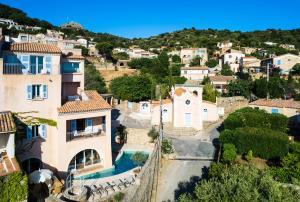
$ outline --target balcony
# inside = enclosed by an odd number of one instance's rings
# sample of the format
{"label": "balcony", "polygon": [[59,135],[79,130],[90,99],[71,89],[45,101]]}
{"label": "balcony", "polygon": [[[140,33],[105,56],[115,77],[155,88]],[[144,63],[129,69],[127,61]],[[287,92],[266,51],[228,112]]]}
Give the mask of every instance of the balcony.
{"label": "balcony", "polygon": [[19,63],[4,63],[3,72],[3,74],[20,74],[24,75],[37,74],[50,74],[50,73],[47,69],[43,67],[43,64],[31,64],[29,65],[29,69],[24,66],[23,64]]}
{"label": "balcony", "polygon": [[90,131],[85,130],[77,131],[67,132],[67,143],[68,141],[84,139],[94,137],[103,135],[102,136],[106,135],[105,134],[105,132],[101,129],[94,129]]}

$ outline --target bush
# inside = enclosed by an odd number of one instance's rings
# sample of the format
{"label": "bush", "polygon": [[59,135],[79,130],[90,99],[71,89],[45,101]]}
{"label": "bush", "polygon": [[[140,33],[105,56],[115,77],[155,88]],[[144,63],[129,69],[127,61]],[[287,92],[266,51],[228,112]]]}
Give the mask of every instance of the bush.
{"label": "bush", "polygon": [[16,172],[4,177],[0,177],[0,195],[1,201],[11,201],[15,202],[19,201],[23,201],[27,199],[28,187],[28,181],[27,176],[24,175],[20,172]]}
{"label": "bush", "polygon": [[249,162],[253,160],[253,154],[252,150],[249,150],[247,154],[245,155],[245,159]]}
{"label": "bush", "polygon": [[289,152],[295,154],[297,154],[300,158],[300,143],[298,142],[292,142],[294,143],[290,143],[289,146]]}
{"label": "bush", "polygon": [[147,161],[148,155],[142,152],[135,152],[131,158],[132,162],[133,160],[134,162],[137,166],[141,166],[142,165]]}
{"label": "bush", "polygon": [[151,139],[153,143],[154,141],[155,140],[156,140],[159,135],[159,132],[154,128],[156,127],[152,127],[148,133],[148,135]]}
{"label": "bush", "polygon": [[124,197],[125,194],[121,192],[119,192],[114,195],[114,200],[120,202],[118,201],[122,201]]}
{"label": "bush", "polygon": [[225,129],[235,129],[241,127],[248,127],[265,128],[272,129],[277,131],[286,132],[287,130],[287,125],[288,121],[287,117],[281,114],[272,114],[265,112],[267,111],[254,109],[247,107],[236,111],[235,112],[230,114],[226,120],[224,121],[224,125]]}
{"label": "bush", "polygon": [[161,147],[163,155],[164,154],[170,154],[174,152],[173,149],[172,143],[171,140],[165,139],[163,139]]}
{"label": "bush", "polygon": [[211,178],[219,178],[223,171],[226,167],[226,164],[212,162],[212,163],[209,168],[209,170],[208,177]]}
{"label": "bush", "polygon": [[295,202],[300,200],[300,192],[296,188],[283,186],[274,180],[270,174],[270,173],[264,170],[260,170],[252,166],[245,166],[235,165],[227,168],[224,168],[218,178],[210,178],[207,180],[203,180],[199,182],[196,186],[194,191],[194,195],[188,195],[186,194],[180,197],[180,202],[205,201],[235,201],[239,202],[248,201],[290,201]]}
{"label": "bush", "polygon": [[266,159],[275,159],[284,157],[288,152],[288,136],[284,133],[268,129],[258,128],[247,127],[243,128],[238,128],[234,130],[226,130],[222,132],[220,136],[220,140],[223,144],[230,143],[235,145],[239,154],[244,154],[251,150],[252,150],[254,156],[257,156]]}
{"label": "bush", "polygon": [[226,143],[227,144],[224,144],[223,148],[222,161],[226,163],[231,163],[235,160],[237,155],[235,145]]}

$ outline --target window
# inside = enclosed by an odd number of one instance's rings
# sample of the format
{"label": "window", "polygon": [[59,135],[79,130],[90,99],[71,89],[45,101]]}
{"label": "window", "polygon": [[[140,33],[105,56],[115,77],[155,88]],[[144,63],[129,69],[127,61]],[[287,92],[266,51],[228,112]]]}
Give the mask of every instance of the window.
{"label": "window", "polygon": [[41,99],[46,99],[48,96],[48,90],[47,85],[35,84],[33,85],[27,85],[27,98],[28,100]]}
{"label": "window", "polygon": [[277,65],[281,65],[282,64],[281,60],[277,60]]}
{"label": "window", "polygon": [[64,64],[63,62],[62,68],[62,72],[65,73],[74,73],[79,72],[79,62],[65,62]]}
{"label": "window", "polygon": [[184,70],[184,74],[187,74],[187,70]]}
{"label": "window", "polygon": [[86,167],[94,164],[101,163],[102,158],[101,160],[99,153],[96,150],[92,149],[86,149],[88,150],[84,150],[76,154],[72,159],[69,164],[68,169],[69,172],[73,170],[82,169]]}
{"label": "window", "polygon": [[229,58],[232,58],[232,55],[229,55]]}
{"label": "window", "polygon": [[208,112],[208,109],[204,109],[204,112]]}
{"label": "window", "polygon": [[27,140],[32,140],[32,138],[35,138],[40,137],[46,139],[46,125],[42,124],[43,125],[37,125],[27,126]]}

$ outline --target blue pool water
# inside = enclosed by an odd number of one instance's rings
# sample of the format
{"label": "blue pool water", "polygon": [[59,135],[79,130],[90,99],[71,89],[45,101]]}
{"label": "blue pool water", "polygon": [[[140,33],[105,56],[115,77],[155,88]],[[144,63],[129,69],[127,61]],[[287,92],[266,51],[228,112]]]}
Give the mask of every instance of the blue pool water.
{"label": "blue pool water", "polygon": [[[120,158],[117,159],[114,163],[114,167],[110,169],[105,170],[98,172],[82,176],[77,178],[78,179],[93,179],[107,177],[123,173],[136,167],[137,167],[131,159],[135,152],[133,151],[124,151]],[[144,152],[143,152],[144,154],[149,155],[148,153]]]}

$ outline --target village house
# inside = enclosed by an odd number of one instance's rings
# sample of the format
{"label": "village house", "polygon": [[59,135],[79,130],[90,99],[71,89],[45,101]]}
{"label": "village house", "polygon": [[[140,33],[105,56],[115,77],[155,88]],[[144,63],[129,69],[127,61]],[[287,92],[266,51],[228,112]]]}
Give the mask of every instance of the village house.
{"label": "village house", "polygon": [[3,176],[11,173],[16,171],[20,171],[20,168],[18,163],[15,157],[15,137],[16,127],[14,122],[12,113],[9,111],[3,111],[1,112],[0,113],[0,176]]}
{"label": "village house", "polygon": [[246,57],[242,57],[240,61],[240,69],[243,69],[244,72],[252,73],[256,73],[260,72],[261,68],[260,67],[261,60],[255,57],[251,56],[244,56]]}
{"label": "village house", "polygon": [[[162,122],[171,124],[175,128],[192,128],[196,130],[203,130],[203,121],[208,121],[210,122],[217,121],[219,118],[217,105],[214,103],[202,100],[202,95],[203,87],[199,85],[190,85],[184,84],[182,85],[177,85],[172,88],[171,97],[170,99],[166,99],[162,101]],[[154,103],[153,108],[151,112],[151,121],[152,125],[159,125],[160,119],[160,106],[159,102]]]}
{"label": "village house", "polygon": [[260,99],[253,102],[249,103],[249,106],[253,108],[261,109],[266,111],[269,113],[279,113],[284,115],[288,117],[288,118],[292,118],[296,120],[299,124],[300,122],[300,101],[289,100],[273,99]]}
{"label": "village house", "polygon": [[278,46],[288,50],[295,50],[295,45],[289,44],[281,44]]}
{"label": "village house", "polygon": [[232,81],[236,79],[232,76],[227,76],[219,75],[217,76],[213,76],[209,77],[211,84],[212,86],[213,84],[214,89],[218,91],[220,93],[226,93],[227,91],[227,85]]}
{"label": "village house", "polygon": [[194,58],[198,57],[202,58],[200,60],[200,65],[206,65],[204,64],[208,61],[208,57],[207,48],[187,48],[185,49],[181,49],[180,54],[180,56],[182,64],[189,64]]}
{"label": "village house", "polygon": [[181,76],[187,78],[189,80],[203,80],[204,78],[205,77],[209,75],[209,68],[205,66],[200,66],[198,67],[181,67]]}
{"label": "village house", "polygon": [[99,170],[112,167],[111,140],[111,106],[95,91],[88,91],[84,90],[84,58],[80,55],[63,55],[61,50],[56,46],[47,44],[31,43],[16,43],[12,44],[4,43],[2,47],[2,58],[0,58],[0,92],[2,96],[0,98],[0,111],[9,110],[16,113],[18,128],[18,136],[16,139],[16,153],[25,171],[29,173],[36,169],[43,168],[56,169],[64,178],[71,171],[76,170],[79,172],[84,172],[88,169]]}
{"label": "village house", "polygon": [[239,70],[240,62],[241,58],[245,57],[245,54],[240,51],[232,49],[231,49],[226,52],[226,53],[221,56],[219,62],[219,66],[223,66],[224,64],[228,64],[233,72],[237,72]]}
{"label": "village house", "polygon": [[265,59],[261,61],[261,66],[265,68],[267,68],[267,67],[269,63],[270,67],[277,68],[279,68],[283,71],[280,73],[285,74],[289,74],[290,71],[295,64],[300,63],[300,56],[288,53],[289,54],[286,54],[278,56],[271,58]]}
{"label": "village house", "polygon": [[241,49],[242,53],[246,54],[244,55],[249,55],[257,51],[257,48],[249,47],[242,47]]}

